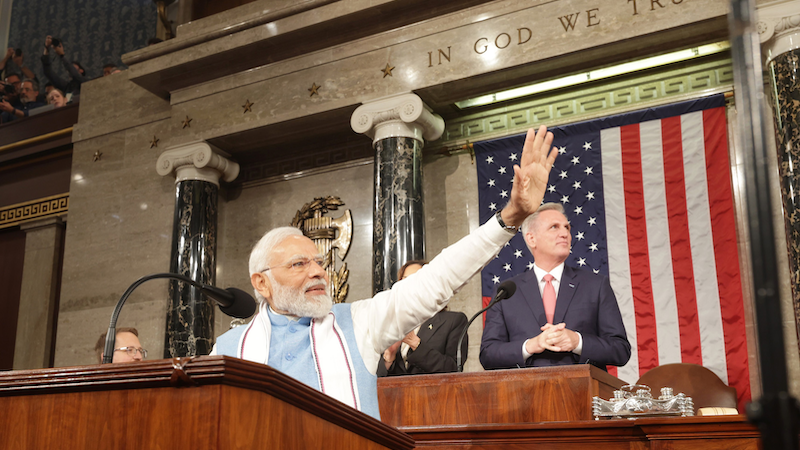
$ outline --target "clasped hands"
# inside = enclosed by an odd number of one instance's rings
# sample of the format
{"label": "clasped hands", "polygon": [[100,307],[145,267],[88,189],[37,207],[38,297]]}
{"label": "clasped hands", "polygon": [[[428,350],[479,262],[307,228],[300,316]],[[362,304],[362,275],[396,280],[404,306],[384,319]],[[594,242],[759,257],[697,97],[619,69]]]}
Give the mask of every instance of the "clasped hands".
{"label": "clasped hands", "polygon": [[417,334],[412,330],[401,340],[394,343],[394,344],[384,351],[383,357],[385,362],[388,369],[394,361],[396,356],[397,351],[403,342],[409,345],[412,350],[416,350],[419,345],[421,341]]}
{"label": "clasped hands", "polygon": [[539,354],[546,350],[557,352],[570,352],[578,346],[580,339],[577,333],[571,330],[567,329],[565,323],[560,323],[555,325],[548,323],[540,328],[542,332],[535,337],[527,340],[525,345],[527,353],[534,354]]}

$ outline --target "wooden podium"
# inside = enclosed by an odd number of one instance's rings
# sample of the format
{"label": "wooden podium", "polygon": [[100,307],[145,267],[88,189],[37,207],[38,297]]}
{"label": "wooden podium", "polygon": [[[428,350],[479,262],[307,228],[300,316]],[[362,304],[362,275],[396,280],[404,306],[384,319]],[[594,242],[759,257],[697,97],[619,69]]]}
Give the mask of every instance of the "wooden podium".
{"label": "wooden podium", "polygon": [[337,401],[267,366],[222,356],[203,357],[24,371],[0,372],[0,448],[5,449],[240,449],[263,448],[287,449],[410,449],[415,445],[409,436]]}
{"label": "wooden podium", "polygon": [[577,365],[491,371],[468,373],[455,373],[379,378],[378,383],[378,394],[382,421],[393,426],[410,426],[509,423],[527,423],[586,420],[592,420],[592,396],[599,396],[605,399],[613,397],[613,391],[626,383],[593,365]]}
{"label": "wooden podium", "polygon": [[379,378],[378,391],[382,420],[413,436],[418,448],[442,450],[497,450],[520,449],[571,450],[590,447],[594,450],[695,450],[760,450],[759,431],[742,416],[640,418],[636,420],[622,419],[593,421],[591,399],[596,395],[606,399],[613,397],[612,391],[625,383],[592,365],[573,365],[552,367]]}

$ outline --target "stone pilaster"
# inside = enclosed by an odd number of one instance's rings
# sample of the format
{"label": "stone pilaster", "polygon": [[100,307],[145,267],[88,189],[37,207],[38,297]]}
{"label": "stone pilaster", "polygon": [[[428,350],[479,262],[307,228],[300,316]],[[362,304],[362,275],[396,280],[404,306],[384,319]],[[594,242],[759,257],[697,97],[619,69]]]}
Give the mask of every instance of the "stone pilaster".
{"label": "stone pilaster", "polygon": [[[765,7],[758,9],[758,26],[766,68],[770,80],[771,102],[775,119],[776,147],[780,172],[780,181],[791,283],[795,330],[800,342],[800,166],[800,85],[800,1],[792,1]],[[786,350],[797,353],[800,348]]]}
{"label": "stone pilaster", "polygon": [[351,118],[351,126],[357,132],[372,138],[375,151],[374,178],[375,182],[373,208],[373,293],[389,288],[396,279],[397,271],[407,260],[425,258],[424,222],[422,188],[422,148],[425,140],[436,140],[443,134],[444,121],[427,107],[416,94],[402,94],[364,104],[355,110]]}
{"label": "stone pilaster", "polygon": [[[196,281],[208,284],[215,284],[218,198],[219,180],[232,181],[239,174],[239,166],[222,155],[221,151],[202,141],[187,144],[169,149],[160,155],[157,164],[157,172],[163,176],[174,173],[176,178],[175,202],[170,272],[188,276]],[[170,304],[168,308],[164,353],[164,358],[203,355],[208,354],[212,348],[214,335],[214,303],[200,294],[198,290],[182,282],[170,281]]]}
{"label": "stone pilaster", "polygon": [[25,251],[13,366],[14,370],[33,369],[50,367],[55,333],[54,324],[56,319],[59,288],[60,262],[62,251],[62,236],[64,232],[64,223],[61,217],[50,217],[22,224],[19,228],[26,233],[25,244]]}

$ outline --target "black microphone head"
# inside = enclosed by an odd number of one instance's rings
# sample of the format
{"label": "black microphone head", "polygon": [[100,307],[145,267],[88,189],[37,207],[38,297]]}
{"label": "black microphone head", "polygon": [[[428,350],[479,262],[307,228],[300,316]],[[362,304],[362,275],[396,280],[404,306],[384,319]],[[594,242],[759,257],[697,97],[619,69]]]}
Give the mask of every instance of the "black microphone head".
{"label": "black microphone head", "polygon": [[252,316],[255,312],[257,307],[255,299],[248,293],[239,289],[230,287],[225,290],[233,295],[233,301],[230,306],[224,307],[220,305],[220,310],[229,316],[243,319]]}
{"label": "black microphone head", "polygon": [[514,281],[510,280],[506,280],[500,284],[498,288],[496,297],[497,301],[503,300],[509,298],[515,294],[517,287]]}

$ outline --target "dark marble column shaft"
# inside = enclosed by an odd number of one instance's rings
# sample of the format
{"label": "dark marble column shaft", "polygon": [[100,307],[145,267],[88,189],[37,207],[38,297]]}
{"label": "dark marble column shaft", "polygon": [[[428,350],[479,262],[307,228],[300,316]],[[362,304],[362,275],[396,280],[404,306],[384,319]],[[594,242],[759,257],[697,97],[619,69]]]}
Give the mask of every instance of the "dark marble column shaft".
{"label": "dark marble column shaft", "polygon": [[397,271],[406,261],[414,259],[425,259],[424,238],[424,223],[422,185],[422,141],[408,137],[390,137],[375,141],[375,155],[374,176],[375,180],[373,222],[373,293],[387,289],[396,281]]}
{"label": "dark marble column shaft", "polygon": [[[212,285],[215,283],[218,186],[207,181],[185,180],[176,183],[176,197],[174,217],[170,272],[187,276],[196,281]],[[214,315],[215,309],[213,301],[206,299],[197,289],[179,281],[170,281],[169,292],[171,305],[168,306],[164,358],[204,355],[210,353],[214,340]]]}
{"label": "dark marble column shaft", "polygon": [[800,337],[800,165],[800,103],[800,48],[773,57],[768,66],[773,94],[776,134],[776,145],[780,167],[781,189],[791,277],[791,283],[796,329]]}

